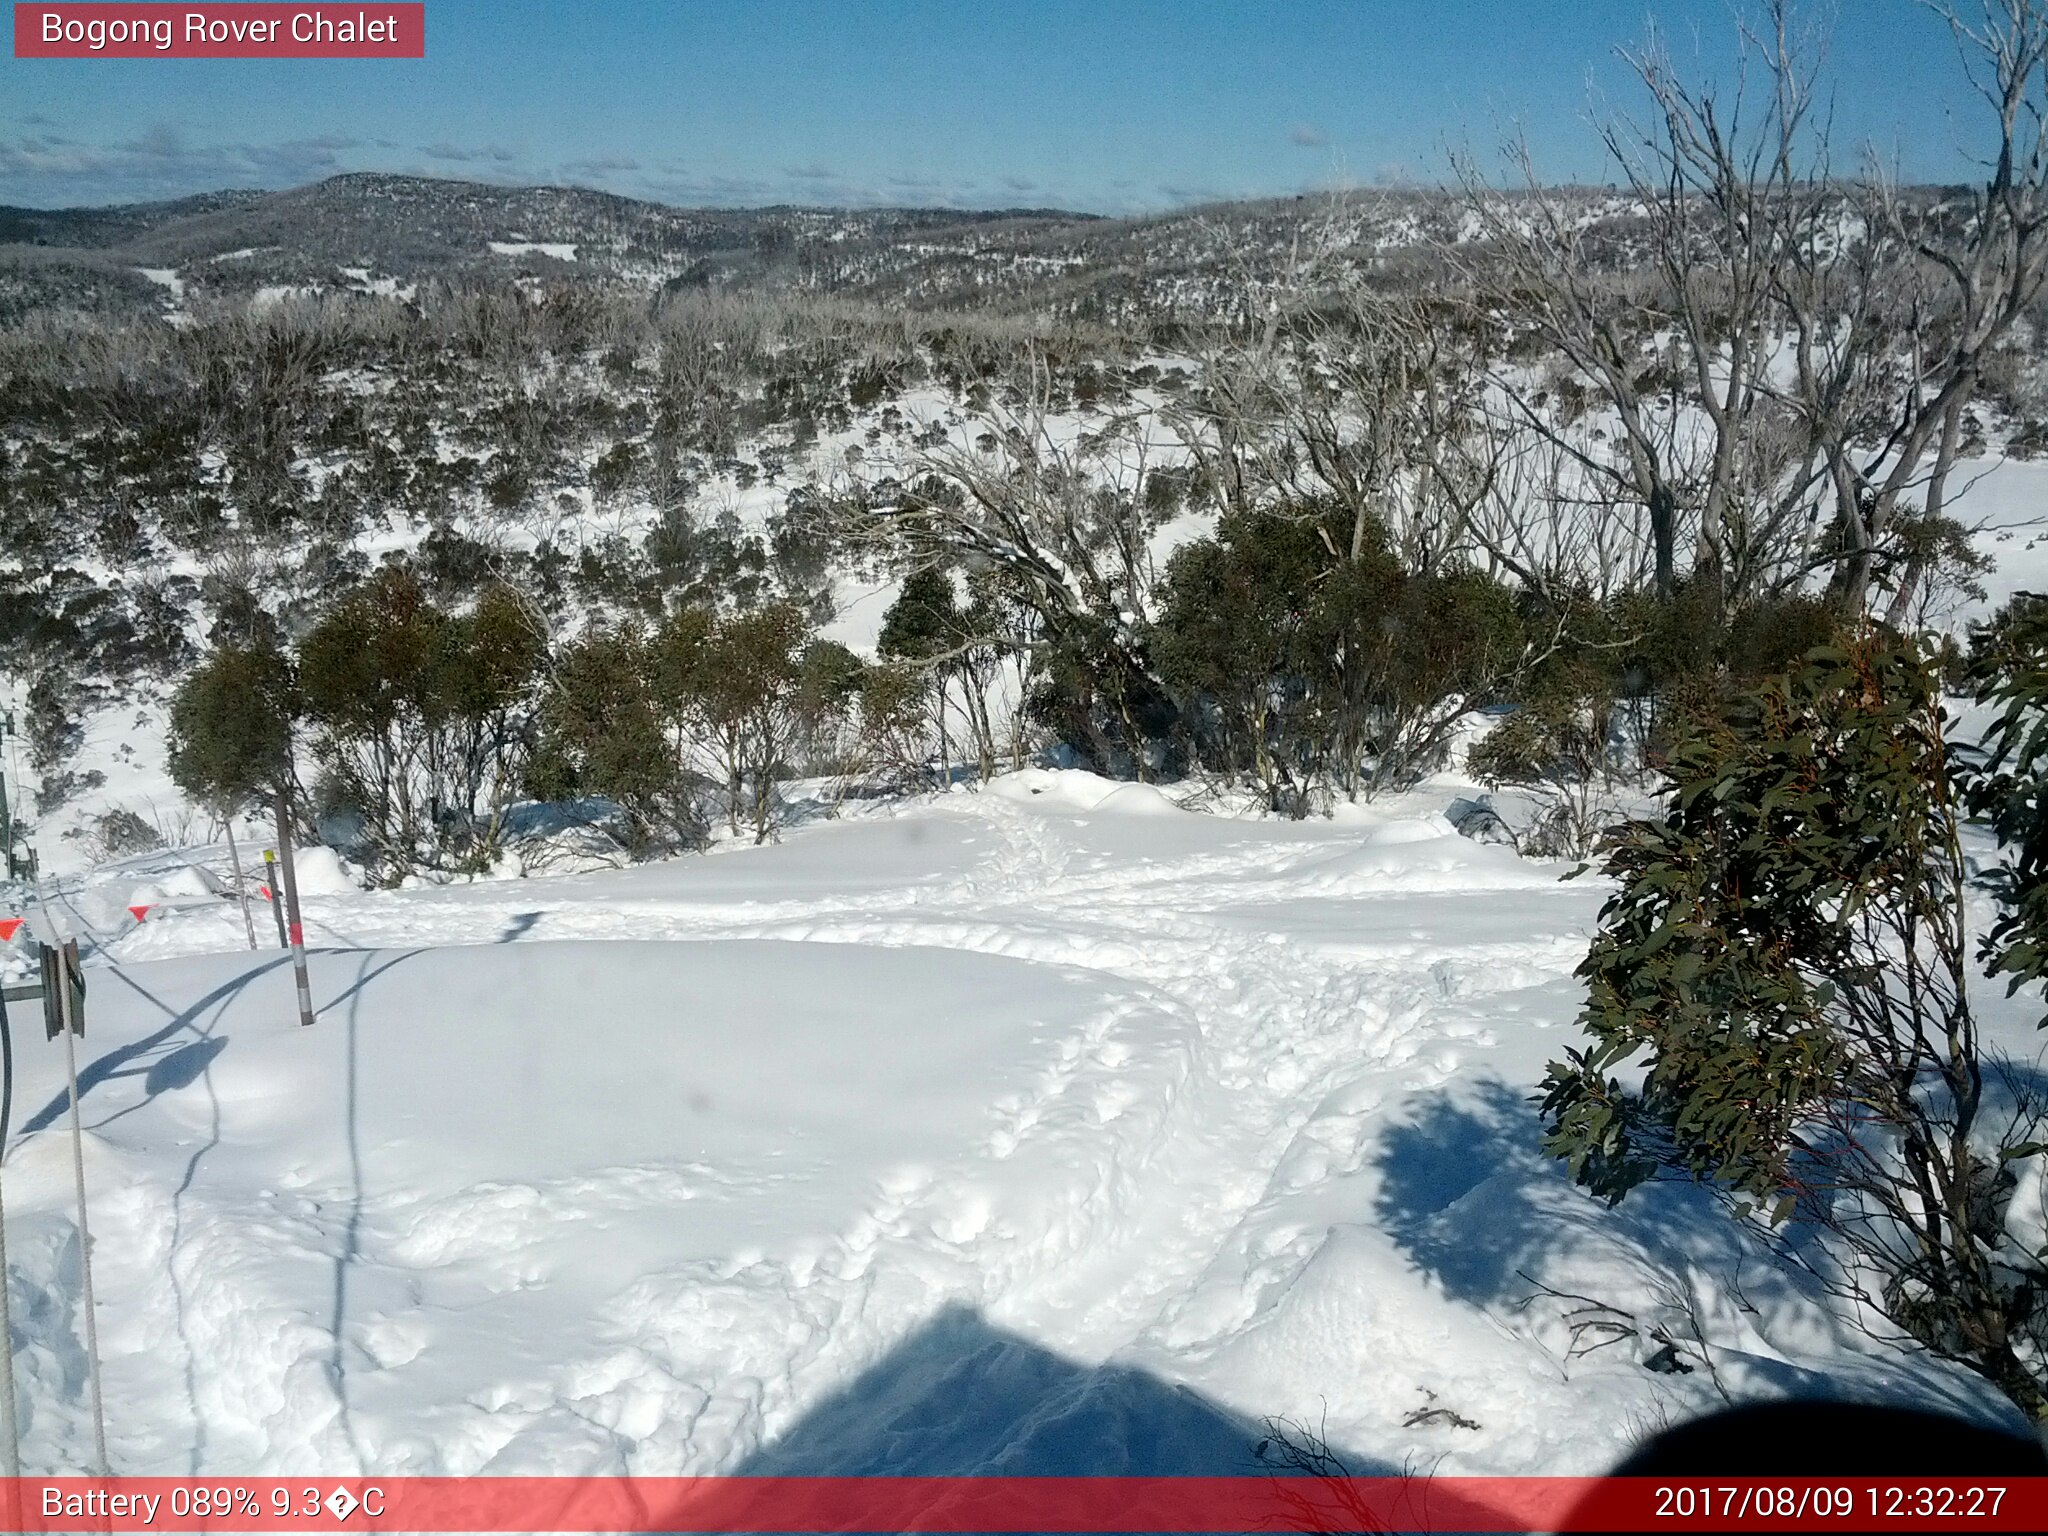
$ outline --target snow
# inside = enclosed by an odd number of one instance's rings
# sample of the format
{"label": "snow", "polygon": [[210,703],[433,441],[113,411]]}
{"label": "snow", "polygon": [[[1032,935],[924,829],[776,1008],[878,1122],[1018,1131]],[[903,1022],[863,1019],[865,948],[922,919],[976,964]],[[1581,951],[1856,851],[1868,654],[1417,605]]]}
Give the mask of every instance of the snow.
{"label": "snow", "polygon": [[338,894],[355,890],[359,884],[346,873],[335,850],[324,847],[295,849],[294,873],[301,896]]}
{"label": "snow", "polygon": [[1961,609],[1958,619],[1980,618],[2008,601],[2016,592],[2048,590],[2048,461],[1998,458],[1965,462],[1961,492],[1952,509],[1956,516],[1976,531],[1974,546],[1993,562],[1993,568],[1982,580],[1987,600]]}
{"label": "snow", "polygon": [[[395,298],[410,302],[416,293],[416,284],[402,283],[393,276],[374,276],[367,266],[344,266],[337,269],[349,280],[353,290],[374,296]],[[374,380],[363,381],[374,388]]]}
{"label": "snow", "polygon": [[492,252],[502,255],[519,255],[538,254],[564,261],[576,261],[578,246],[574,243],[493,240],[486,243]]}
{"label": "snow", "polygon": [[[1575,1191],[1541,1150],[1530,1094],[1573,1030],[1599,882],[1456,835],[1441,811],[1471,786],[1443,782],[1303,823],[1234,817],[1231,796],[1047,768],[795,830],[783,844],[626,869],[532,876],[366,892],[328,849],[298,850],[318,1022],[303,1031],[267,910],[251,955],[223,844],[93,864],[91,821],[110,805],[142,809],[181,843],[219,831],[175,820],[156,705],[97,711],[80,761],[108,779],[38,827],[59,916],[85,940],[91,985],[83,1064],[95,1251],[115,1469],[129,1473],[1242,1471],[1269,1415],[1318,1425],[1355,1471],[1578,1472],[1609,1466],[1642,1428],[1749,1396],[1828,1395],[1902,1399],[1993,1419],[2006,1410],[1969,1374],[1880,1348],[1694,1190],[1654,1188],[1611,1210]],[[56,1051],[15,1012],[20,1072],[5,1186],[28,1469],[87,1464],[78,1269]],[[1959,508],[1997,564],[1989,599],[2041,588],[2048,461],[1981,463]],[[833,635],[870,652],[895,585],[846,579]],[[1639,1332],[1587,1356],[1558,1291],[1638,1318]],[[2014,1235],[2048,1233],[2048,1172],[2022,1163]],[[783,492],[719,482],[709,504],[759,528]],[[1983,1005],[2031,1058],[2031,1017],[1987,987]],[[1651,1374],[1654,1330],[1682,1345],[1690,1374]],[[242,823],[241,858],[256,883],[266,829]],[[1432,1403],[1480,1426],[1407,1421]]]}
{"label": "snow", "polygon": [[1009,801],[1027,801],[1042,798],[1044,807],[1142,816],[1179,813],[1179,808],[1152,785],[1109,781],[1085,770],[1028,768],[998,779],[988,793]]}
{"label": "snow", "polygon": [[[1657,1188],[1613,1211],[1573,1189],[1539,1149],[1529,1089],[1570,1039],[1598,883],[1450,834],[1426,795],[1304,824],[1193,814],[1153,787],[1032,769],[993,784],[803,827],[779,844],[614,871],[370,892],[302,853],[316,1024],[298,1026],[287,957],[249,949],[233,902],[172,891],[168,855],[96,876],[66,909],[89,942],[91,987],[82,1069],[100,1328],[114,1466],[125,1473],[1244,1471],[1268,1415],[1318,1425],[1356,1471],[1575,1472],[1608,1465],[1641,1427],[1741,1397],[1812,1393],[1908,1398],[1994,1418],[1997,1400],[1975,1377],[1872,1345],[1694,1191]],[[17,1126],[5,1167],[27,1467],[76,1470],[88,1452],[60,1058],[18,1020]],[[1650,1374],[1645,1335],[1578,1357],[1564,1310],[1539,1284],[1622,1307],[1690,1349],[1691,1375]],[[139,926],[97,903],[146,881],[177,899]],[[1405,1420],[1432,1402],[1481,1426]]]}
{"label": "snow", "polygon": [[207,897],[218,893],[218,884],[196,866],[187,866],[173,872],[156,885],[166,897]]}

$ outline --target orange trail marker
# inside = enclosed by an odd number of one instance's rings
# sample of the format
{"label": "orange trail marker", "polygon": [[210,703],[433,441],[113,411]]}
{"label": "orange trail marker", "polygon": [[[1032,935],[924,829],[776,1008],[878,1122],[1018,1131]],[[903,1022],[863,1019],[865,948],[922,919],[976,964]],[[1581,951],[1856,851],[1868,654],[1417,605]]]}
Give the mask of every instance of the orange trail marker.
{"label": "orange trail marker", "polygon": [[12,918],[0,919],[0,942],[12,942],[18,933],[24,925],[25,919],[16,917]]}

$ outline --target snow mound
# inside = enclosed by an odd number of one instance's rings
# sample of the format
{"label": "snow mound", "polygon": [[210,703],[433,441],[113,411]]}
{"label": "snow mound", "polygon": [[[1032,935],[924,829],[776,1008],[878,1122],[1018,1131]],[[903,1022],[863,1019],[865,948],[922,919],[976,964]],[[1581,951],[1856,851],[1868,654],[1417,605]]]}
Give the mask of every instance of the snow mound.
{"label": "snow mound", "polygon": [[1179,806],[1152,784],[1131,783],[1118,786],[1095,804],[1095,813],[1145,817],[1175,817],[1187,814]]}
{"label": "snow mound", "polygon": [[1364,804],[1349,800],[1337,800],[1330,807],[1327,820],[1334,824],[1358,826],[1377,826],[1383,821],[1383,817]]}
{"label": "snow mound", "polygon": [[1083,769],[1033,767],[998,776],[987,784],[983,792],[1001,799],[1034,805],[1040,808],[1089,812],[1124,784]]}
{"label": "snow mound", "polygon": [[[314,952],[314,1027],[298,1026],[289,963],[276,950],[127,967],[133,986],[95,985],[87,1092],[104,1305],[118,1305],[122,1335],[168,1341],[192,1387],[154,1389],[152,1354],[112,1348],[107,1372],[132,1432],[116,1463],[139,1472],[188,1470],[197,1443],[223,1468],[336,1463],[335,1414],[350,1415],[367,1464],[443,1473],[593,1471],[588,1444],[558,1435],[589,1419],[634,1426],[635,1470],[718,1471],[950,1298],[964,1304],[1114,1247],[1118,1232],[1095,1182],[1156,1126],[1182,1073],[1174,1058],[1117,1072],[1062,1056],[1068,1040],[1094,1038],[1117,1060],[1183,1029],[1104,976],[967,952],[733,939],[686,944],[536,943],[419,951]],[[24,1054],[7,1185],[10,1223],[63,1220],[70,1182],[60,1052]],[[23,1450],[33,1463],[64,1464],[53,1417]],[[352,1364],[338,1389],[328,1367],[337,1346]],[[706,1412],[721,1432],[693,1440],[690,1427]],[[174,1268],[144,1258],[181,1243]]]}
{"label": "snow mound", "polygon": [[1113,780],[1085,769],[1029,768],[999,776],[986,785],[985,793],[1041,809],[1147,817],[1184,815],[1180,807],[1154,785]]}
{"label": "snow mound", "polygon": [[1384,848],[1430,842],[1455,835],[1455,828],[1442,815],[1422,818],[1400,818],[1385,822],[1373,829],[1365,840],[1368,848]]}
{"label": "snow mound", "polygon": [[[202,868],[192,865],[184,865],[163,876],[156,884],[164,897],[200,898],[218,894],[218,884]],[[145,899],[139,895],[133,898],[138,901]]]}
{"label": "snow mound", "polygon": [[335,850],[322,846],[295,850],[295,869],[298,888],[302,895],[336,895],[353,892],[360,888],[357,882],[347,874]]}
{"label": "snow mound", "polygon": [[1355,849],[1320,859],[1304,868],[1299,882],[1302,892],[1324,895],[1362,895],[1390,892],[1435,892],[1548,886],[1556,881],[1556,870],[1524,860],[1509,847],[1477,843],[1459,836],[1442,817],[1388,822],[1372,829]]}

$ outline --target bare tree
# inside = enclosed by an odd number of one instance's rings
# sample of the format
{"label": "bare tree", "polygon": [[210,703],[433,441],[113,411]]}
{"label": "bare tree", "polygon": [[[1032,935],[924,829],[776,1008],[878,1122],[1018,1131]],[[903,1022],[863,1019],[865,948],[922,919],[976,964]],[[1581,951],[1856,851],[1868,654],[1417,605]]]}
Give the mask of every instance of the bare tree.
{"label": "bare tree", "polygon": [[1091,685],[1118,726],[1116,741],[1096,730],[1094,746],[1105,765],[1126,754],[1142,776],[1147,732],[1139,717],[1159,695],[1143,651],[1156,575],[1150,541],[1170,509],[1148,493],[1161,449],[1143,412],[1125,406],[1087,415],[1056,410],[1051,364],[1035,353],[1028,356],[1014,400],[993,407],[974,444],[952,440],[914,452],[911,484],[854,511],[849,534],[907,569],[964,564],[995,570],[1027,620],[1009,640],[1036,655],[1054,651],[1088,668]]}
{"label": "bare tree", "polygon": [[[1465,156],[1457,161],[1465,202],[1487,237],[1479,254],[1450,248],[1487,310],[1564,360],[1566,375],[1547,389],[1526,367],[1503,362],[1493,380],[1512,417],[1575,466],[1585,499],[1635,513],[1652,552],[1654,589],[1669,596],[1681,577],[1734,601],[1793,589],[1819,568],[1844,607],[1861,609],[1876,578],[1892,575],[1891,615],[1905,617],[1954,494],[1967,414],[1987,366],[2048,282],[2048,13],[2038,0],[1984,0],[1975,17],[1933,0],[1998,128],[1983,187],[1960,200],[1903,190],[1882,174],[1850,182],[1833,171],[1818,33],[1800,25],[1791,0],[1767,0],[1741,25],[1742,67],[1728,90],[1683,81],[1658,43],[1625,55],[1652,104],[1644,119],[1612,114],[1599,131],[1622,187],[1613,200],[1543,188],[1524,143],[1508,148],[1520,188],[1501,192]],[[1559,398],[1562,386],[1584,394],[1595,415]]]}
{"label": "bare tree", "polygon": [[[1833,584],[1845,600],[1860,605],[1885,558],[1885,544],[1911,512],[1929,523],[1945,514],[1962,445],[1962,425],[1988,364],[2048,284],[2048,9],[2037,0],[1982,0],[1973,15],[1949,0],[1924,0],[1949,26],[1971,84],[1990,110],[1996,129],[1982,184],[1955,202],[1908,196],[1883,177],[1872,185],[1867,217],[1905,247],[1911,367],[1883,438],[1873,447],[1857,440],[1856,423],[1823,418],[1822,435],[1835,484],[1842,546]],[[1909,557],[1895,587],[1892,609],[1903,616],[1927,565]]]}
{"label": "bare tree", "polygon": [[1215,504],[1233,510],[1342,509],[1350,538],[1330,540],[1333,561],[1357,561],[1382,531],[1407,569],[1429,575],[1470,548],[1470,520],[1494,487],[1505,443],[1481,414],[1480,329],[1441,290],[1441,273],[1410,273],[1399,287],[1371,269],[1368,259],[1348,246],[1352,209],[1333,198],[1317,217],[1303,224],[1277,281],[1245,272],[1238,279],[1260,309],[1212,332],[1203,349],[1202,388],[1169,410],[1168,418]]}
{"label": "bare tree", "polygon": [[1680,577],[1734,599],[1770,591],[1794,578],[1823,466],[1805,423],[1772,382],[1785,269],[1798,253],[1818,249],[1842,197],[1829,186],[1826,122],[1816,117],[1819,46],[1796,30],[1789,0],[1770,0],[1742,31],[1742,66],[1728,91],[1685,83],[1658,41],[1624,55],[1650,100],[1645,118],[1613,113],[1598,130],[1621,190],[1612,200],[1543,188],[1524,142],[1508,148],[1521,188],[1512,194],[1491,188],[1468,157],[1457,161],[1466,204],[1489,238],[1482,256],[1454,253],[1489,310],[1563,358],[1569,384],[1588,393],[1593,412],[1567,410],[1532,386],[1524,367],[1500,366],[1493,381],[1513,416],[1576,467],[1582,501],[1639,509],[1658,594],[1670,596]]}

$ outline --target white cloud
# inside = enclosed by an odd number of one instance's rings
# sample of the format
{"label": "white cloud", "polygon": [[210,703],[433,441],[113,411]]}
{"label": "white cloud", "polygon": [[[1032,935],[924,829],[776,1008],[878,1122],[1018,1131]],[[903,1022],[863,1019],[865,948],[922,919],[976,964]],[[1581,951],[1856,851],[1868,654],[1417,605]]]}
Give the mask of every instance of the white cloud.
{"label": "white cloud", "polygon": [[517,151],[503,145],[491,144],[476,146],[458,145],[442,139],[433,143],[419,146],[419,152],[432,159],[460,163],[488,161],[500,164],[509,164],[518,159]]}
{"label": "white cloud", "polygon": [[0,136],[0,200],[34,203],[125,201],[174,196],[229,186],[292,186],[345,170],[342,155],[360,144],[354,139],[327,134],[271,143],[235,142],[195,143],[177,125],[159,124],[130,140],[117,143],[86,143],[49,133]]}

